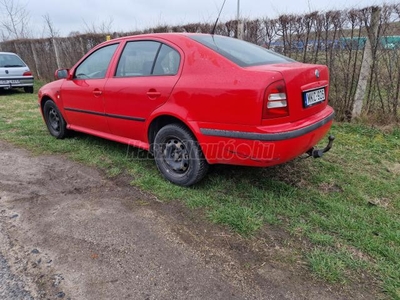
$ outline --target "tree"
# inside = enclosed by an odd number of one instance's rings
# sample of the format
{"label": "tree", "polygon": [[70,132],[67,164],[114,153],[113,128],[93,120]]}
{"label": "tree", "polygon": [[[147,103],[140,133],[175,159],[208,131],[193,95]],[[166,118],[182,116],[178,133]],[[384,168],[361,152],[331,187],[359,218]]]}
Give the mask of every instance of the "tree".
{"label": "tree", "polygon": [[83,19],[85,29],[85,33],[91,34],[104,33],[108,33],[112,32],[112,27],[114,19],[111,17],[110,16],[108,20],[104,20],[99,24],[95,24],[97,23],[93,22],[90,24],[89,24],[84,20]]}
{"label": "tree", "polygon": [[59,30],[56,29],[50,16],[47,12],[44,16],[43,14],[43,18],[45,22],[45,31],[47,31],[49,36],[52,38],[59,37]]}
{"label": "tree", "polygon": [[26,9],[26,5],[20,4],[19,0],[0,0],[0,32],[2,40],[26,38],[29,36],[29,25],[28,27],[30,17],[29,13]]}

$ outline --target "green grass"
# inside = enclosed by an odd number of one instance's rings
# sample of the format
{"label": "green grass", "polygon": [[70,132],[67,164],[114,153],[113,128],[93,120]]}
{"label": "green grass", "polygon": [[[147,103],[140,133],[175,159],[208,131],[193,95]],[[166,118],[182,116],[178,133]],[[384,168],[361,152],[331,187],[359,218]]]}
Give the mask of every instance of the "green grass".
{"label": "green grass", "polygon": [[[335,124],[332,129],[336,139],[333,149],[321,160],[297,159],[285,165],[263,169],[226,166],[213,166],[205,180],[191,188],[181,188],[163,180],[159,174],[153,160],[148,158],[146,152],[119,144],[81,134],[62,140],[57,140],[50,136],[39,113],[36,96],[22,93],[0,93],[0,139],[28,149],[38,154],[43,153],[64,154],[72,159],[103,169],[110,177],[123,173],[131,175],[132,184],[152,193],[161,201],[180,200],[192,209],[201,209],[210,221],[225,225],[243,236],[256,236],[267,226],[276,226],[285,230],[293,241],[307,241],[303,243],[297,243],[296,250],[300,252],[315,277],[336,284],[349,284],[362,281],[361,274],[365,274],[375,282],[387,298],[400,299],[400,128],[395,128],[387,132],[360,124]],[[291,246],[286,246],[290,252]]]}

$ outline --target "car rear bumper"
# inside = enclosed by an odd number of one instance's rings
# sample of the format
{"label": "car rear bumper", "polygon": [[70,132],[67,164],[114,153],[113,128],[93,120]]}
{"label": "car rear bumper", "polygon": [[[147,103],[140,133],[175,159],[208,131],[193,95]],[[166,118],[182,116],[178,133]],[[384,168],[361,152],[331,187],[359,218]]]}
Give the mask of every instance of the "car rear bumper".
{"label": "car rear bumper", "polygon": [[32,77],[22,77],[14,78],[4,77],[0,77],[0,88],[13,88],[26,87],[33,86],[34,82],[34,78]]}
{"label": "car rear bumper", "polygon": [[317,114],[296,122],[270,126],[245,127],[237,126],[230,126],[230,128],[218,128],[218,124],[198,124],[198,139],[206,158],[209,163],[214,164],[218,163],[265,167],[283,163],[297,157],[306,152],[313,147],[326,135],[330,128],[334,117],[334,112],[332,108],[328,106],[324,110]]}

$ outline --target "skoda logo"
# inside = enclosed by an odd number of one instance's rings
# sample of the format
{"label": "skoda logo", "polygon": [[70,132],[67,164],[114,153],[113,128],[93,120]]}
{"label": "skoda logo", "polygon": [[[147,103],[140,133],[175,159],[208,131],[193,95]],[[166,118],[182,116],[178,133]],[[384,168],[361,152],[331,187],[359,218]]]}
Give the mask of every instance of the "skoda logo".
{"label": "skoda logo", "polygon": [[320,73],[318,69],[315,70],[315,75],[317,79],[320,77]]}
{"label": "skoda logo", "polygon": [[5,70],[5,73],[8,74],[10,72],[7,70]]}

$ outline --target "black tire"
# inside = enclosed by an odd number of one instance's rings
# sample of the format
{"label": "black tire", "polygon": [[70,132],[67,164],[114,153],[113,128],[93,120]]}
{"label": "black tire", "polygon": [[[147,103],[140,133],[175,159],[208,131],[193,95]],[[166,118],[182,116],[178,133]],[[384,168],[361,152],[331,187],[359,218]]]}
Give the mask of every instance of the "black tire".
{"label": "black tire", "polygon": [[31,93],[31,95],[34,91],[34,90],[33,86],[28,86],[30,87],[24,87],[24,92],[27,93]]}
{"label": "black tire", "polygon": [[58,139],[62,139],[67,136],[68,132],[66,125],[67,125],[63,117],[58,109],[56,105],[52,100],[48,100],[44,105],[43,112],[45,121],[48,129],[51,135],[52,135]]}
{"label": "black tire", "polygon": [[198,143],[189,129],[187,129],[184,125],[176,124],[170,124],[161,128],[156,135],[153,146],[154,152],[154,157],[158,168],[161,173],[166,179],[175,184],[182,186],[189,186],[198,182],[206,175],[209,166]]}

